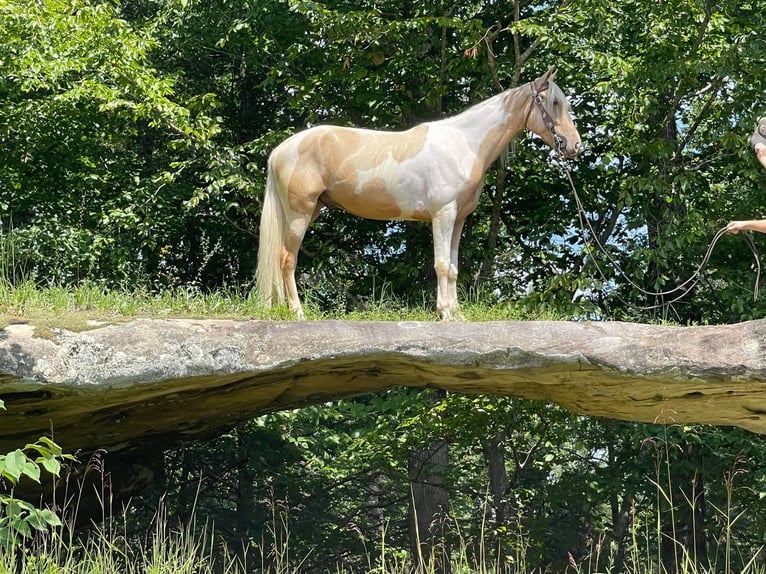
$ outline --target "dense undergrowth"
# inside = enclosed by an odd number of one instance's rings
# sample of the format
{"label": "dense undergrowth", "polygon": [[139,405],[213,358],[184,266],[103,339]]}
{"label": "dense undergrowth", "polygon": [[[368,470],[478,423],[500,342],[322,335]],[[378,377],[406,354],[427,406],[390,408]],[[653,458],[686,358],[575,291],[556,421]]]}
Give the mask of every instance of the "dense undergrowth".
{"label": "dense undergrowth", "polygon": [[[173,524],[161,507],[155,514],[151,527],[144,533],[128,533],[126,513],[105,518],[104,522],[76,531],[68,521],[38,529],[30,538],[12,537],[0,546],[0,574],[250,574],[290,574],[303,572],[304,556],[294,555],[290,546],[290,527],[287,516],[275,511],[269,530],[270,539],[254,542],[251,549],[228,548],[217,535],[215,524],[198,525],[194,517],[186,524]],[[566,572],[576,574],[722,574],[715,566],[701,564],[687,552],[676,550],[670,571],[667,559],[660,555],[649,555],[644,549],[664,540],[664,547],[682,548],[680,541],[668,540],[666,533],[633,527],[622,568],[614,569],[615,548],[602,540],[594,541],[591,554],[578,561],[570,554]],[[414,557],[393,548],[385,539],[379,541],[380,553],[366,556],[366,572],[378,574],[412,574],[414,565],[418,574],[436,574],[446,572],[454,574],[546,574],[546,570],[526,568],[523,544],[516,555],[502,565],[493,562],[486,547],[477,554],[468,549],[463,540],[450,554],[449,566],[445,568],[435,555]],[[754,557],[744,557],[745,566],[737,574],[764,574],[763,547]],[[352,573],[339,566],[325,574]],[[3,522],[4,512],[0,505],[0,533],[7,529]],[[721,552],[732,552],[725,542],[721,546]],[[727,567],[722,573],[727,574],[734,571]],[[664,496],[663,490],[658,488],[658,496]]]}

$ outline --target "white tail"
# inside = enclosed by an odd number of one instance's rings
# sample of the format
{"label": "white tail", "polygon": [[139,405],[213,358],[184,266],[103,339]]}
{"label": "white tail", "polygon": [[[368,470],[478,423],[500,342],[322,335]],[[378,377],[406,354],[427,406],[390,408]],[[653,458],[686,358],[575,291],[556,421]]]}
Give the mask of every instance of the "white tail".
{"label": "white tail", "polygon": [[281,266],[281,262],[284,251],[284,237],[286,220],[282,204],[278,195],[275,180],[269,167],[260,224],[259,237],[258,261],[256,273],[256,288],[260,301],[267,306],[285,303],[285,286]]}

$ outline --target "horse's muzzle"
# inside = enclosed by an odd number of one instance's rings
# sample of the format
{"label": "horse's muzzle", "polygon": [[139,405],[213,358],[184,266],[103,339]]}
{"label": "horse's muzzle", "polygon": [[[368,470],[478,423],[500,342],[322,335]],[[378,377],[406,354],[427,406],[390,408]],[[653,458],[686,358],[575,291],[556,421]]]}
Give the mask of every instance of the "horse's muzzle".
{"label": "horse's muzzle", "polygon": [[567,138],[557,133],[554,137],[555,148],[558,153],[567,158],[573,158],[578,154],[581,143],[579,138],[570,146],[568,146]]}

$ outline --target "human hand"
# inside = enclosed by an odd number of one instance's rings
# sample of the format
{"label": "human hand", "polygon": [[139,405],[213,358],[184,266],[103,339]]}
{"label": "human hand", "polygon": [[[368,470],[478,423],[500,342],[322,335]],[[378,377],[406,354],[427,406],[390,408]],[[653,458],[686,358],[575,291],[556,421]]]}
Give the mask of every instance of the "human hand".
{"label": "human hand", "polygon": [[745,228],[746,221],[730,221],[727,225],[727,230],[733,234],[737,234]]}

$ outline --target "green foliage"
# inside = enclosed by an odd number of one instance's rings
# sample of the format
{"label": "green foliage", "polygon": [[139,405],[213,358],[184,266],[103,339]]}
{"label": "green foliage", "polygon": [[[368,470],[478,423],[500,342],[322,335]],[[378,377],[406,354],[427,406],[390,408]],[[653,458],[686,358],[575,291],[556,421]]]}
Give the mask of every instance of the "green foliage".
{"label": "green foliage", "polygon": [[0,218],[14,238],[17,258],[35,278],[52,282],[74,282],[89,277],[131,282],[146,272],[141,266],[159,263],[156,256],[184,218],[177,214],[194,187],[181,181],[180,172],[218,129],[205,115],[174,102],[173,77],[159,75],[147,58],[157,44],[149,34],[118,18],[113,7],[105,3],[45,1],[41,2],[7,2],[0,5],[0,32],[6,40],[0,48],[0,98],[0,144],[3,150],[0,171],[3,191],[0,203]]}
{"label": "green foliage", "polygon": [[[754,40],[752,25],[762,16],[752,5],[732,3],[671,2],[660,5],[608,6],[597,1],[588,4],[590,16],[578,18],[584,48],[577,53],[597,80],[585,94],[586,115],[579,124],[588,135],[585,159],[590,167],[578,177],[578,184],[587,191],[587,206],[602,205],[597,227],[611,235],[613,253],[626,273],[645,289],[653,291],[669,289],[690,275],[713,235],[728,219],[744,217],[745,212],[760,213],[759,190],[761,179],[747,142],[756,118],[762,111],[763,74],[752,73],[754,62],[763,55],[763,44]],[[753,257],[737,237],[720,245],[697,290],[675,305],[663,305],[661,298],[644,297],[617,274],[608,277],[625,300],[660,306],[638,317],[665,317],[683,321],[737,321],[745,317],[735,304],[752,287],[752,275],[747,271]],[[747,305],[753,318],[762,312],[760,303]]]}
{"label": "green foliage", "polygon": [[[28,444],[22,449],[18,449],[6,454],[0,454],[0,485],[10,485],[10,491],[8,495],[0,493],[0,552],[14,548],[19,538],[30,539],[34,532],[46,532],[53,528],[60,527],[62,523],[58,515],[48,508],[39,509],[27,501],[13,497],[14,488],[23,477],[40,484],[41,471],[44,470],[53,477],[59,478],[62,462],[73,459],[72,455],[66,455],[56,443],[46,437],[41,437],[36,443]],[[5,408],[3,401],[0,401],[0,410]]]}
{"label": "green foliage", "polygon": [[[455,558],[487,568],[498,558],[514,572],[542,571],[545,567],[565,569],[568,551],[579,566],[590,562],[590,572],[648,572],[667,567],[691,548],[689,531],[700,537],[692,571],[738,571],[759,552],[766,523],[759,506],[766,482],[758,461],[764,456],[764,440],[744,431],[709,427],[644,425],[577,416],[547,403],[495,397],[476,397],[448,394],[435,400],[431,391],[393,389],[364,397],[262,417],[210,442],[167,453],[166,483],[159,483],[134,505],[138,515],[166,492],[169,516],[184,522],[193,503],[196,511],[218,522],[229,520],[226,536],[230,549],[246,545],[254,562],[274,566],[275,550],[262,540],[289,545],[289,556],[303,568],[324,571],[369,571],[369,562],[390,551],[391,556],[408,556],[409,459],[412,452],[440,440],[449,442],[450,467],[444,479],[450,493],[450,521],[454,525],[449,540]],[[490,484],[488,462],[493,444],[504,456],[507,486],[496,499]],[[622,512],[627,519],[623,531],[617,526]]]}
{"label": "green foliage", "polygon": [[[33,316],[68,312],[84,325],[90,314],[113,320],[145,314],[287,318],[284,308],[267,315],[249,297],[266,160],[271,149],[290,134],[320,122],[397,129],[457,112],[505,87],[519,85],[554,63],[558,82],[570,94],[584,146],[570,166],[590,219],[614,262],[584,245],[568,182],[544,145],[523,137],[505,163],[491,168],[477,210],[467,221],[461,248],[461,286],[467,319],[567,318],[720,323],[763,317],[766,302],[751,300],[756,266],[740,237],[723,237],[697,287],[675,304],[642,292],[670,289],[695,269],[715,231],[730,219],[761,217],[766,174],[754,160],[747,139],[763,112],[766,13],[755,2],[676,0],[661,2],[515,2],[231,0],[0,1],[0,298],[3,314]],[[446,438],[454,455],[446,478],[468,564],[481,554],[483,539],[504,561],[547,569],[582,565],[593,541],[605,541],[616,573],[650,555],[645,571],[660,571],[660,553],[683,555],[693,543],[669,549],[667,541],[697,520],[707,548],[724,538],[752,557],[766,530],[757,505],[764,488],[762,439],[740,431],[699,427],[656,427],[581,418],[547,404],[481,397],[432,397],[415,391],[395,391],[259,419],[212,442],[167,454],[166,483],[173,518],[186,519],[199,487],[199,509],[220,524],[236,523],[226,535],[232,546],[256,546],[267,525],[277,534],[286,521],[294,554],[316,565],[365,570],[367,550],[382,540],[401,557],[407,549],[408,456]],[[433,319],[432,235],[427,224],[366,221],[332,210],[312,224],[300,255],[298,279],[312,318]],[[6,482],[28,476],[52,460],[34,449],[5,455]],[[501,497],[489,496],[489,452],[499,452],[510,482]],[[628,545],[618,517],[627,515],[633,531],[657,534]],[[682,502],[699,500],[692,484],[702,485],[706,511],[694,513]],[[715,572],[738,565],[712,553],[707,556]],[[31,510],[16,505],[12,516],[29,518]]]}
{"label": "green foliage", "polygon": [[210,574],[224,572],[231,574],[244,574],[248,571],[239,563],[235,555],[214,555],[212,544],[214,530],[208,526],[198,534],[195,530],[193,521],[185,527],[176,529],[168,520],[163,508],[158,507],[153,525],[141,544],[117,522],[121,520],[116,516],[108,524],[93,526],[90,537],[79,537],[70,524],[56,526],[53,537],[40,537],[39,541],[27,546],[20,544],[10,548],[0,547],[0,574],[15,574],[19,572],[42,574],[91,574],[98,573],[121,574]]}
{"label": "green foliage", "polygon": [[[19,537],[26,539],[31,538],[33,532],[45,532],[62,525],[61,520],[54,512],[46,508],[40,509],[26,501],[13,498],[13,489],[23,477],[40,483],[40,471],[44,470],[54,477],[58,477],[61,471],[61,465],[63,461],[75,459],[70,455],[66,455],[58,445],[47,437],[42,437],[35,443],[26,445],[23,449],[17,449],[7,454],[0,454],[0,485],[7,484],[11,486],[9,495],[0,493],[0,552],[11,550],[18,544]],[[5,410],[5,403],[0,399],[0,410]]]}

